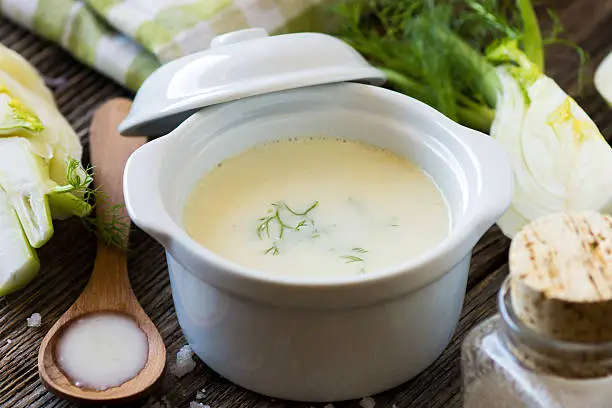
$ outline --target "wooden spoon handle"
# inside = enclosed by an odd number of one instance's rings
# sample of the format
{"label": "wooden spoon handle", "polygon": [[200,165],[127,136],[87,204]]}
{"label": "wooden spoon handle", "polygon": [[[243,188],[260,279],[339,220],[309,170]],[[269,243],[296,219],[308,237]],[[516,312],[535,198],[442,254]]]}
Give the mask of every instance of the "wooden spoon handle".
{"label": "wooden spoon handle", "polygon": [[[94,114],[90,131],[90,148],[91,160],[94,167],[94,185],[103,191],[106,199],[97,200],[96,209],[96,216],[99,221],[108,225],[113,222],[113,217],[125,220],[129,224],[129,218],[125,208],[122,184],[123,174],[127,159],[132,153],[146,142],[146,137],[124,137],[119,134],[117,128],[120,123],[127,115],[131,106],[131,101],[124,98],[115,98],[101,105]],[[126,243],[130,228],[121,228],[115,231]]]}
{"label": "wooden spoon handle", "polygon": [[94,112],[90,132],[90,150],[91,160],[94,167],[94,186],[102,192],[96,196],[96,213],[98,228],[107,228],[107,232],[115,238],[112,242],[117,245],[109,245],[104,239],[104,235],[99,231],[97,256],[89,283],[73,307],[82,311],[103,309],[109,307],[120,310],[129,309],[136,304],[128,276],[125,246],[128,241],[130,220],[124,205],[123,186],[123,173],[127,159],[135,150],[146,142],[146,137],[124,137],[119,134],[117,128],[119,124],[127,115],[131,106],[131,101],[123,98],[116,98],[105,103]]}

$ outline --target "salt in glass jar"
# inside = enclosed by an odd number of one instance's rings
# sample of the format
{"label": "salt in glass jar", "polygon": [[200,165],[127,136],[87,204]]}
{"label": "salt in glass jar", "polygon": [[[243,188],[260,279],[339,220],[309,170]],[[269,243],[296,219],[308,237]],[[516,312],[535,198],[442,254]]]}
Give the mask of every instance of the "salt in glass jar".
{"label": "salt in glass jar", "polygon": [[513,307],[510,294],[510,278],[506,278],[498,296],[499,313],[483,322],[472,330],[463,342],[461,359],[465,408],[607,408],[612,407],[612,342],[600,343],[579,343],[556,340],[533,330],[520,320]]}

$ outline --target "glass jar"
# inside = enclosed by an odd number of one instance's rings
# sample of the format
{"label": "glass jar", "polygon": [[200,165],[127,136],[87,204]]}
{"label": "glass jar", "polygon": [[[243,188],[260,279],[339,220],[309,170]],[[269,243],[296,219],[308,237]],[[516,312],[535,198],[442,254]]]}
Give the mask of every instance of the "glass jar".
{"label": "glass jar", "polygon": [[509,278],[507,278],[499,292],[498,303],[499,313],[485,321],[472,330],[463,342],[461,356],[464,399],[464,408],[612,408],[612,343],[573,343],[556,340],[543,335],[526,326],[516,315],[511,302]]}

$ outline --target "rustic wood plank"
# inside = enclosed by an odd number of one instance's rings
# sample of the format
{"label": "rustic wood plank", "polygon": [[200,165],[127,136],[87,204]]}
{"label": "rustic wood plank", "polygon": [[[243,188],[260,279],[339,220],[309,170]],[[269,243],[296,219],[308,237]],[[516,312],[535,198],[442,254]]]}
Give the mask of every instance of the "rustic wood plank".
{"label": "rustic wood plank", "polygon": [[[87,233],[78,219],[57,223],[54,237],[40,252],[43,267],[38,278],[30,285],[18,293],[0,299],[0,408],[46,407],[65,408],[74,406],[46,392],[39,381],[36,370],[36,354],[43,335],[76,298],[84,286],[92,269],[95,252],[95,239]],[[377,407],[419,408],[428,407],[452,408],[461,406],[460,385],[459,348],[462,340],[472,326],[496,312],[495,296],[507,272],[506,261],[509,241],[496,228],[492,228],[477,245],[474,251],[462,317],[450,346],[425,372],[406,384],[376,396]],[[87,151],[87,131],[93,109],[104,100],[114,96],[128,96],[129,92],[92,70],[76,62],[57,46],[44,41],[0,17],[0,40],[29,59],[50,82],[61,109],[81,137]],[[185,342],[175,317],[163,249],[139,229],[134,229],[129,260],[130,275],[135,292],[146,311],[159,328],[167,347],[170,360]],[[199,362],[196,370],[179,380],[168,373],[150,401],[143,401],[139,406],[148,406],[165,398],[174,407],[187,407],[197,390],[206,389],[205,402],[213,408],[307,408],[311,404],[299,404],[273,400],[244,390],[228,382]],[[570,38],[591,54],[590,71],[612,48],[612,0],[549,0],[547,4],[554,4]],[[573,51],[564,47],[552,46],[547,49],[547,70],[565,89],[576,91],[576,57]],[[584,91],[577,99],[597,123],[605,136],[612,137],[612,114],[609,108],[588,82]],[[42,313],[43,323],[40,328],[26,328],[26,318],[35,312]],[[333,404],[338,408],[358,408],[358,401]]]}

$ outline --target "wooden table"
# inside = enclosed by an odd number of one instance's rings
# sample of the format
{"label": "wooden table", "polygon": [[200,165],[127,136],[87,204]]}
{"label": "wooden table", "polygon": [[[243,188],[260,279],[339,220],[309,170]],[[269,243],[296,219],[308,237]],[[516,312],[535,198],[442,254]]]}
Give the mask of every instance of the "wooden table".
{"label": "wooden table", "polygon": [[[59,399],[45,390],[38,378],[36,359],[40,341],[48,329],[76,298],[84,286],[92,269],[96,246],[94,237],[87,232],[77,219],[57,223],[54,237],[40,252],[42,267],[39,277],[23,291],[0,299],[0,408],[70,407],[75,405]],[[495,226],[486,234],[475,248],[462,317],[452,342],[439,359],[420,375],[405,384],[387,392],[375,396],[376,407],[421,408],[434,407],[449,408],[461,406],[459,352],[461,342],[468,331],[477,323],[496,312],[495,296],[507,272],[507,254],[509,242]],[[23,54],[47,77],[53,79],[55,95],[60,107],[82,139],[87,152],[89,126],[92,110],[101,102],[113,96],[131,96],[128,92],[104,77],[75,61],[59,48],[12,24],[0,17],[0,41]],[[132,235],[132,249],[129,260],[130,274],[135,292],[147,312],[159,328],[167,346],[170,363],[185,342],[174,313],[164,253],[160,246],[141,231],[135,230]],[[205,403],[214,408],[286,407],[297,408],[311,405],[272,400],[237,387],[198,362],[196,370],[179,380],[168,372],[151,400],[130,406],[151,406],[154,401],[168,401],[168,406],[186,408],[194,398],[197,390],[206,389]],[[612,48],[612,0],[554,1],[569,37],[591,54],[593,66]],[[547,71],[568,91],[576,88],[576,59],[573,51],[555,46],[547,50]],[[578,100],[599,126],[604,135],[612,136],[612,112],[589,84]],[[27,328],[25,319],[35,312],[41,313],[43,322],[40,328]],[[357,401],[333,404],[338,408],[359,406]],[[324,404],[311,404],[318,407]]]}

